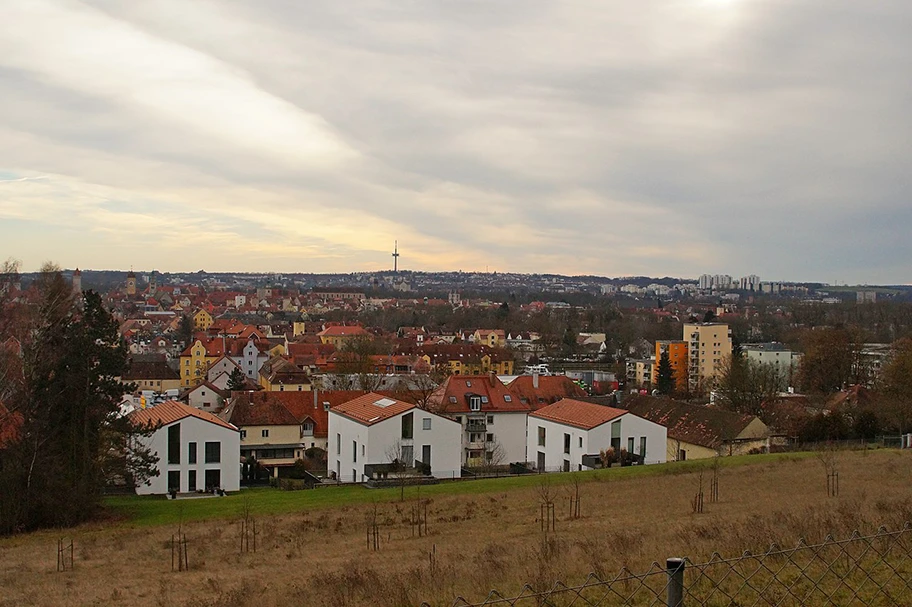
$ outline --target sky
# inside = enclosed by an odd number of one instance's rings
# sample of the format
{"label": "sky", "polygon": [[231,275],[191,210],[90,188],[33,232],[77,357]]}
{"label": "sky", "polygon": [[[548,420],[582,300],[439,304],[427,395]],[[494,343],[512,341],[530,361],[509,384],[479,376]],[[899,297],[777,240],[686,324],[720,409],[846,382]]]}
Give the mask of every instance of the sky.
{"label": "sky", "polygon": [[347,0],[343,2],[160,0],[0,0],[0,259],[18,258],[27,272],[49,259],[66,268],[290,272],[343,272],[389,270],[394,242],[398,240],[401,269],[695,277],[704,274],[759,275],[765,280],[884,284],[912,283],[912,4],[905,0]]}

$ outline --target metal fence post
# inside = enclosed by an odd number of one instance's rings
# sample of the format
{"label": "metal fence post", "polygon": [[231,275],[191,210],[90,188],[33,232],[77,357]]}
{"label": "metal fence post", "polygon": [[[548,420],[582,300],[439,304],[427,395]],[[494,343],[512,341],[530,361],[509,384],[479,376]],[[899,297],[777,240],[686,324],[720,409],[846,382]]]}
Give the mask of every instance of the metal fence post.
{"label": "metal fence post", "polygon": [[684,607],[684,582],[685,560],[681,558],[670,558],[666,560],[667,584],[667,590],[666,603],[667,607]]}

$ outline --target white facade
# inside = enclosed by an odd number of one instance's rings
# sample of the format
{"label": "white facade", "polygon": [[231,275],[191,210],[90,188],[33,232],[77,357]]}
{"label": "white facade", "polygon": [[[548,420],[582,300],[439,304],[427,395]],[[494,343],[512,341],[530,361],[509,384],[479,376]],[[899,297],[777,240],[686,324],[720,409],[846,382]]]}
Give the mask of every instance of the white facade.
{"label": "white facade", "polygon": [[562,423],[530,416],[527,444],[529,459],[539,469],[573,471],[587,469],[582,463],[582,455],[598,455],[600,451],[612,446],[612,424],[619,424],[618,439],[615,444],[635,454],[640,455],[645,440],[645,464],[664,463],[667,457],[667,432],[665,427],[627,412],[614,419],[588,430]]}
{"label": "white facade", "polygon": [[[227,491],[238,491],[240,484],[240,439],[238,431],[193,416],[189,416],[160,427],[152,436],[143,439],[158,456],[159,476],[150,479],[144,484],[136,487],[136,493],[142,495],[168,493],[169,485],[179,480],[178,491],[182,493],[204,490],[211,484]],[[174,453],[176,463],[169,463],[169,429],[179,426],[179,453]],[[191,461],[195,452],[195,464]]]}
{"label": "white facade", "polygon": [[231,360],[236,363],[243,372],[246,378],[257,381],[259,376],[259,372],[264,363],[269,360],[269,356],[268,352],[262,352],[257,347],[253,339],[249,339],[242,351],[240,356],[230,356]]}
{"label": "white facade", "polygon": [[486,463],[487,452],[492,451],[495,445],[499,445],[500,461],[492,462],[497,465],[528,461],[526,449],[527,412],[479,412],[477,413],[466,413],[454,416],[460,424],[461,434],[462,464],[477,465]]}
{"label": "white facade", "polygon": [[[458,478],[461,474],[460,443],[460,425],[452,420],[416,407],[368,426],[332,410],[329,413],[328,467],[341,482],[359,482],[368,480],[364,474],[364,465],[389,463],[398,457],[404,460],[419,460],[430,464],[432,476],[440,478]],[[403,424],[402,417],[412,415],[412,439],[403,438]],[[430,453],[430,463],[424,460]],[[410,446],[412,457],[407,455]]]}

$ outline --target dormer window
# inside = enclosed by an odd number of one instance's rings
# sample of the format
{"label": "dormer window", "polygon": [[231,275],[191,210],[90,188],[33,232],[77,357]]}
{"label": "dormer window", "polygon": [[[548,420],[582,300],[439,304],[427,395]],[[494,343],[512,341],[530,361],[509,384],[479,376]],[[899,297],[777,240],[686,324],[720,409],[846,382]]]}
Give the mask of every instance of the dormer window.
{"label": "dormer window", "polygon": [[489,401],[489,400],[487,396],[483,396],[482,395],[481,400],[483,404],[487,404]]}
{"label": "dormer window", "polygon": [[328,401],[323,401],[323,405],[324,411],[329,411],[330,409],[330,402]]}
{"label": "dormer window", "polygon": [[456,404],[457,402],[457,398],[454,396],[450,396],[449,398],[449,402],[452,404]]}
{"label": "dormer window", "polygon": [[471,381],[466,380],[468,381],[466,381],[466,386],[469,387],[471,387]]}
{"label": "dormer window", "polygon": [[480,411],[482,402],[480,396],[471,396],[469,399],[470,411]]}
{"label": "dormer window", "polygon": [[512,400],[511,395],[506,395],[505,393],[504,397],[504,401],[507,402],[511,402]]}

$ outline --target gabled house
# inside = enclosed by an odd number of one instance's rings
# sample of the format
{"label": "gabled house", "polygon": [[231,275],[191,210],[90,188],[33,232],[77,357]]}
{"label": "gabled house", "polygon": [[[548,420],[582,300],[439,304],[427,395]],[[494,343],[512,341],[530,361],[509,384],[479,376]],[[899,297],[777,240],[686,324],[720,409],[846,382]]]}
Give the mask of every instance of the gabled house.
{"label": "gabled house", "polygon": [[192,407],[215,413],[221,410],[228,392],[209,381],[204,381],[196,386],[187,389],[182,393],[180,398],[185,401]]}
{"label": "gabled house", "polygon": [[176,401],[167,401],[152,407],[136,410],[128,416],[134,425],[159,427],[151,436],[138,438],[159,456],[157,466],[159,475],[136,487],[137,494],[163,494],[173,491],[183,493],[217,489],[228,491],[238,491],[240,483],[240,454],[239,433],[236,427],[212,414]]}
{"label": "gabled house", "polygon": [[617,455],[623,450],[635,456],[643,464],[666,462],[666,429],[661,425],[633,414],[628,411],[573,399],[564,399],[529,414],[527,445],[531,460],[538,471],[573,471],[592,468],[601,451],[612,448]]}
{"label": "gabled house", "polygon": [[129,367],[121,378],[121,382],[135,384],[138,390],[152,390],[158,392],[164,392],[168,390],[180,388],[180,377],[177,371],[171,368],[162,356],[160,359],[144,360],[132,360]]}
{"label": "gabled house", "polygon": [[259,384],[267,391],[311,391],[311,384],[309,374],[296,366],[281,356],[274,356],[262,365],[259,374]]}
{"label": "gabled house", "polygon": [[240,429],[240,455],[245,462],[255,459],[271,472],[272,476],[279,476],[280,468],[292,466],[296,460],[303,459],[305,447],[304,439],[305,429],[301,420],[281,401],[264,392],[236,393],[220,415],[224,419]]}
{"label": "gabled house", "polygon": [[455,419],[462,427],[461,445],[463,463],[468,466],[497,465],[526,461],[526,426],[527,416],[532,407],[519,401],[497,376],[492,373],[483,375],[468,375],[450,376],[428,399],[428,409]]}
{"label": "gabled house", "polygon": [[229,356],[226,355],[221,357],[208,367],[206,377],[207,381],[214,382],[217,378],[223,374],[230,376],[235,369],[240,369],[239,365]]}
{"label": "gabled house", "polygon": [[630,396],[622,401],[619,406],[635,414],[667,427],[667,460],[674,461],[714,457],[718,455],[738,455],[752,452],[765,452],[769,445],[769,430],[765,423],[755,416],[740,414],[705,406],[693,405],[664,397],[642,396]]}
{"label": "gabled house", "polygon": [[391,465],[398,463],[408,469],[439,478],[457,478],[461,475],[460,424],[449,418],[419,408],[414,404],[373,393],[368,393],[329,409],[329,469],[338,480],[345,482],[359,482],[384,475]]}

